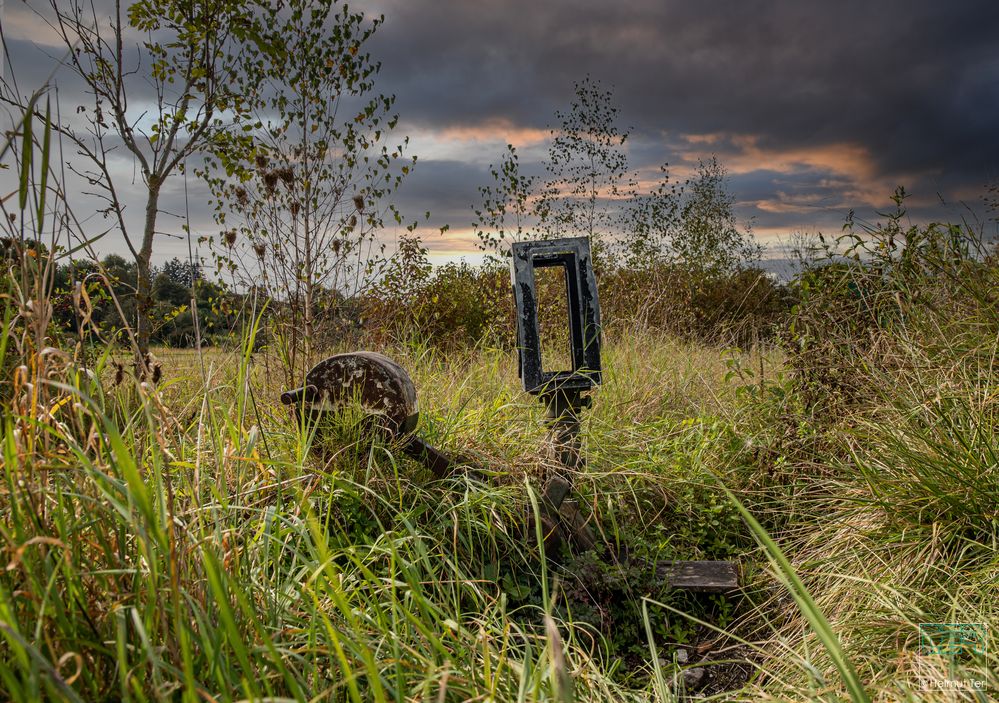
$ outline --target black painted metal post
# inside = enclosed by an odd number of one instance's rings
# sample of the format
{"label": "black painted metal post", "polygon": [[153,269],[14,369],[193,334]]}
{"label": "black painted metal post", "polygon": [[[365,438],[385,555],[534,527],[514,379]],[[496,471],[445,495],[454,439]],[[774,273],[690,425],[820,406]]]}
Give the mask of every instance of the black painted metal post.
{"label": "black painted metal post", "polygon": [[[519,369],[525,391],[539,396],[546,408],[546,420],[555,457],[562,468],[549,472],[544,487],[543,502],[549,517],[557,519],[568,536],[584,551],[595,547],[595,540],[576,501],[570,498],[575,476],[584,466],[580,440],[580,416],[582,409],[590,406],[592,399],[584,394],[601,382],[599,303],[588,238],[580,238],[515,243],[512,248],[512,281],[517,312]],[[561,266],[565,272],[569,338],[572,363],[570,369],[544,369],[538,320],[539,314],[535,269]]]}
{"label": "black painted metal post", "polygon": [[[580,429],[580,410],[591,405],[591,398],[573,390],[557,390],[550,393],[543,394],[542,398],[546,405],[546,421],[550,430],[550,439],[560,464],[568,470],[548,477],[550,483],[556,478],[567,484],[566,491],[571,490],[574,474],[585,467],[585,460],[581,452]],[[553,507],[558,508],[565,496],[556,494],[552,496]]]}
{"label": "black painted metal post", "polygon": [[576,500],[568,498],[572,492],[575,474],[585,469],[585,459],[581,451],[580,428],[580,410],[591,405],[591,397],[582,395],[578,390],[558,390],[541,396],[546,405],[546,419],[550,432],[550,438],[556,457],[565,470],[555,472],[547,477],[543,498],[547,510],[558,518],[581,551],[588,551],[596,548],[596,540]]}

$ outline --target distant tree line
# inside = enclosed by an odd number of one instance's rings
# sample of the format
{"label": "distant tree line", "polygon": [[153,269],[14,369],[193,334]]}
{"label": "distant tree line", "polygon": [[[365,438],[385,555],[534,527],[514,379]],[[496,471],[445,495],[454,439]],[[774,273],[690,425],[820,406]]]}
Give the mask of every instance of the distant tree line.
{"label": "distant tree line", "polygon": [[[240,322],[238,313],[242,303],[241,296],[230,291],[222,284],[205,278],[199,265],[173,258],[161,266],[152,268],[150,341],[154,344],[175,347],[192,347],[196,341],[195,313],[191,306],[192,299],[197,300],[197,313],[202,343],[208,346],[230,336]],[[119,336],[127,329],[133,329],[138,315],[136,288],[137,278],[136,263],[116,254],[108,254],[99,263],[89,260],[74,259],[54,267],[53,324],[64,334],[75,336],[79,334],[85,317],[89,316],[88,332],[96,326],[106,343],[119,342]]]}

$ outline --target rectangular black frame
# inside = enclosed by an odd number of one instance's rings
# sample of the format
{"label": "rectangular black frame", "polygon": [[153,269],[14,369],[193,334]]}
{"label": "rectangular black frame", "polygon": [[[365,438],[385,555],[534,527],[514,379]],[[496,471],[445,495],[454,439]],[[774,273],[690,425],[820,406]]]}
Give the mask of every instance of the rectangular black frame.
{"label": "rectangular black frame", "polygon": [[[559,390],[586,391],[601,382],[599,302],[588,237],[519,242],[512,245],[511,274],[517,315],[519,371],[525,391],[535,395]],[[570,342],[573,369],[565,370],[545,370],[542,365],[535,268],[564,267],[569,318]]]}

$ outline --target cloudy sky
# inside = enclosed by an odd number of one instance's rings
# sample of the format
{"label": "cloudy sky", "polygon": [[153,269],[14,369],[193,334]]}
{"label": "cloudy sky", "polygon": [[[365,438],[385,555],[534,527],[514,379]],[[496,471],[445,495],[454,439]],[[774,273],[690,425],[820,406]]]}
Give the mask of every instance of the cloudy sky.
{"label": "cloudy sky", "polygon": [[[781,2],[647,0],[553,1],[368,0],[353,5],[386,16],[369,49],[382,63],[379,90],[397,95],[396,108],[420,162],[396,198],[402,210],[414,217],[428,209],[433,214],[424,239],[438,260],[476,253],[472,207],[478,200],[477,186],[489,183],[488,166],[498,161],[507,142],[517,146],[525,171],[538,170],[555,110],[567,107],[575,82],[588,74],[614,90],[623,127],[633,130],[627,147],[631,167],[649,176],[667,161],[675,178],[689,174],[699,158],[715,154],[727,169],[740,220],[751,221],[762,242],[774,244],[794,232],[838,232],[851,208],[868,220],[887,207],[896,184],[910,190],[909,210],[914,220],[954,219],[974,213],[986,217],[981,198],[985,184],[999,179],[999,2],[950,0]],[[28,4],[7,0],[3,27],[12,66],[23,86],[42,79],[54,53]],[[160,249],[159,259],[186,252],[186,244],[170,238]],[[196,226],[212,226],[193,195]],[[64,78],[63,98],[75,88]],[[435,233],[443,223],[451,227],[445,236]]]}

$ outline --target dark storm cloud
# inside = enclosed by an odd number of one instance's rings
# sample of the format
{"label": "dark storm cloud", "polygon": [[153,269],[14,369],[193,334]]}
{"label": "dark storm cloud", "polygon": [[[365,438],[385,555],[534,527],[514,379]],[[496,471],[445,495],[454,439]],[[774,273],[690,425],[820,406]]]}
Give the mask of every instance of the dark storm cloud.
{"label": "dark storm cloud", "polygon": [[388,16],[375,41],[375,53],[385,64],[383,89],[399,94],[398,107],[408,117],[429,125],[476,123],[500,115],[519,125],[544,126],[570,96],[572,82],[589,73],[615,86],[624,121],[640,132],[729,133],[757,135],[761,148],[780,149],[849,142],[867,146],[879,172],[958,171],[982,181],[999,160],[999,40],[999,2],[745,2],[568,2],[490,2],[392,0],[371,4]]}
{"label": "dark storm cloud", "polygon": [[420,160],[411,177],[404,181],[397,193],[395,199],[401,210],[410,217],[414,217],[433,206],[432,215],[435,222],[465,225],[472,221],[473,213],[470,206],[478,197],[477,186],[486,182],[489,177],[486,168],[475,164],[451,160]]}

